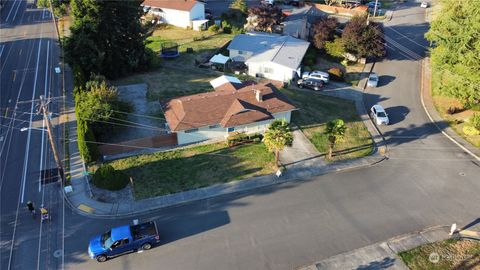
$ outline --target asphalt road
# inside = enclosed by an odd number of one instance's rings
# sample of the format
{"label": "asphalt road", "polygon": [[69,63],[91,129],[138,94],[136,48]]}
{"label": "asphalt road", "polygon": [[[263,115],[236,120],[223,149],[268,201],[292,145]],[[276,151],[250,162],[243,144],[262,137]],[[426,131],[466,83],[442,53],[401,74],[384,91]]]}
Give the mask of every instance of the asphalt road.
{"label": "asphalt road", "polygon": [[[55,167],[45,132],[38,130],[43,128],[42,115],[36,115],[38,104],[30,101],[42,95],[56,97],[60,92],[59,75],[54,73],[54,67],[58,66],[59,58],[54,27],[49,10],[35,8],[32,1],[14,0],[5,2],[5,6],[1,8],[0,51],[0,209],[0,269],[48,269],[57,268],[61,263],[62,256],[58,259],[53,256],[55,250],[62,248],[62,202],[59,191],[59,187],[54,184],[42,184],[41,171]],[[40,224],[39,216],[34,220],[25,207],[25,202],[32,200],[38,209],[42,203],[52,212],[53,222]],[[58,104],[54,102],[49,106],[52,112],[58,113]],[[31,129],[21,132],[21,128],[31,127],[38,129]],[[54,133],[59,133],[56,128]]]}
{"label": "asphalt road", "polygon": [[131,222],[131,220],[94,220],[69,213],[66,237],[66,268],[71,269],[247,269],[292,269],[343,252],[364,246],[406,233],[437,225],[446,225],[456,222],[461,226],[479,218],[478,207],[480,200],[479,164],[448,140],[430,123],[421,106],[419,97],[420,77],[420,61],[426,50],[423,35],[427,29],[424,19],[424,10],[411,3],[406,3],[396,10],[392,21],[387,23],[386,32],[389,37],[389,57],[375,66],[375,71],[381,75],[381,87],[367,91],[367,107],[378,102],[386,107],[392,121],[391,126],[379,127],[386,137],[389,149],[389,159],[373,167],[326,175],[293,183],[289,183],[242,194],[217,198],[159,211],[153,214],[139,217],[141,221],[156,220],[162,240],[162,245],[147,252],[122,256],[101,264],[88,259],[86,252],[89,237],[107,230],[113,226]]}

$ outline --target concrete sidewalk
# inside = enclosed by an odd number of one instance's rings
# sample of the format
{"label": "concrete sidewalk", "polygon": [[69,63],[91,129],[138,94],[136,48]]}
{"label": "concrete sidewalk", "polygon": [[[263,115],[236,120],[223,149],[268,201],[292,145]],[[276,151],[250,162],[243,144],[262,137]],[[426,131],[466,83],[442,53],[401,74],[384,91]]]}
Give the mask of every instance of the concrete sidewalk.
{"label": "concrete sidewalk", "polygon": [[432,243],[450,238],[448,234],[449,230],[449,226],[440,226],[426,229],[422,231],[399,236],[388,240],[351,251],[331,257],[313,264],[297,268],[297,270],[313,270],[348,269],[380,269],[403,270],[408,270],[408,268],[397,254],[401,252],[409,250],[419,246]]}
{"label": "concrete sidewalk", "polygon": [[76,125],[73,102],[74,100],[71,94],[67,97],[71,105],[69,119],[69,141],[71,178],[72,192],[67,193],[66,198],[72,209],[83,215],[109,218],[133,216],[167,207],[183,204],[198,200],[206,199],[218,196],[251,190],[258,188],[291,181],[296,181],[328,173],[374,165],[385,159],[386,148],[382,138],[368,116],[363,103],[363,88],[357,88],[341,84],[335,84],[335,87],[344,86],[337,89],[322,91],[319,94],[346,98],[355,102],[358,113],[372,135],[375,145],[374,149],[371,155],[367,157],[330,163],[325,162],[324,157],[319,154],[300,130],[294,131],[296,142],[292,148],[281,154],[286,168],[282,176],[278,177],[274,174],[233,182],[215,185],[208,187],[131,202],[108,203],[97,200],[89,185],[89,180],[82,160],[78,151]]}

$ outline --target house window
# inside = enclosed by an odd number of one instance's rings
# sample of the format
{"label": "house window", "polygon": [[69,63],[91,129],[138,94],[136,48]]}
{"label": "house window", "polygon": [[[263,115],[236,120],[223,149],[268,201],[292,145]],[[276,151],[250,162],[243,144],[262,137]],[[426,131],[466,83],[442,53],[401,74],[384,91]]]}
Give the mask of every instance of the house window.
{"label": "house window", "polygon": [[234,132],[235,131],[235,127],[229,127],[227,130],[227,132]]}
{"label": "house window", "polygon": [[264,73],[273,74],[274,73],[273,68],[268,67],[264,67]]}
{"label": "house window", "polygon": [[238,50],[238,54],[240,55],[244,55],[246,53],[244,51]]}
{"label": "house window", "polygon": [[210,129],[220,128],[219,127],[221,126],[218,124],[214,125],[210,125],[209,128]]}
{"label": "house window", "polygon": [[186,130],[183,132],[187,133],[191,133],[199,131],[198,130],[198,128],[195,128],[193,129]]}

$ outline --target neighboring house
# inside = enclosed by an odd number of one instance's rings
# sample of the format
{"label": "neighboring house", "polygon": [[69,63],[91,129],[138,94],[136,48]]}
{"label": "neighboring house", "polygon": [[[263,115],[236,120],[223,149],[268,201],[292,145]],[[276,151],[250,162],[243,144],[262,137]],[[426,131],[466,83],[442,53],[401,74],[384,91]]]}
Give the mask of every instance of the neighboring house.
{"label": "neighboring house", "polygon": [[274,34],[260,33],[250,33],[237,35],[228,46],[230,58],[236,61],[245,62],[248,68],[248,75],[258,77],[262,77],[283,82],[288,82],[300,75],[300,66],[303,58],[310,44],[311,43],[288,36],[282,36]]}
{"label": "neighboring house", "polygon": [[313,35],[312,26],[319,18],[327,16],[328,14],[318,9],[313,6],[306,6],[301,8],[292,10],[292,12],[286,13],[287,16],[282,23],[283,33],[284,35],[288,35],[305,40],[309,40]]}
{"label": "neighboring house", "polygon": [[206,140],[225,139],[230,132],[263,133],[274,119],[283,119],[290,123],[291,112],[297,108],[271,83],[251,85],[245,86],[236,82],[232,82],[227,79],[225,83],[218,85],[223,78],[215,82],[215,91],[199,94],[175,98],[163,105],[166,120],[171,131],[177,134],[178,145],[200,142]]}
{"label": "neighboring house", "polygon": [[145,0],[143,3],[144,9],[148,11],[151,15],[159,17],[161,22],[184,28],[191,28],[195,30],[200,30],[204,28],[204,26],[208,20],[205,19],[205,3],[193,0]]}

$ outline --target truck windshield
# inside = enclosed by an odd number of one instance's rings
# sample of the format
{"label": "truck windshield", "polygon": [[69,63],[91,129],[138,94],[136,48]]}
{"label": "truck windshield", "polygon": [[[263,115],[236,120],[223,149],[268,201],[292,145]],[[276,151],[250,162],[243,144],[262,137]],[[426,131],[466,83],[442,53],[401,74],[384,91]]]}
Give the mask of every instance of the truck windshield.
{"label": "truck windshield", "polygon": [[102,236],[101,240],[103,247],[107,249],[110,248],[113,243],[112,239],[111,238],[111,231],[107,231],[109,232],[104,233]]}

